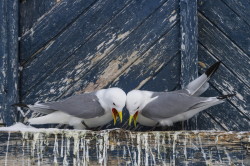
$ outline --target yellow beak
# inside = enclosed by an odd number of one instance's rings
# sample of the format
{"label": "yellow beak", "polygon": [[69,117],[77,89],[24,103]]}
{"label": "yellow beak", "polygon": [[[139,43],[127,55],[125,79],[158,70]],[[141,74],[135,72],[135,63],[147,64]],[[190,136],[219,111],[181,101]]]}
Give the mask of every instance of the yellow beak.
{"label": "yellow beak", "polygon": [[138,116],[138,110],[134,115],[130,115],[129,120],[129,127],[131,124],[133,118],[134,121],[134,126],[136,127]]}
{"label": "yellow beak", "polygon": [[116,124],[117,120],[117,116],[119,116],[120,120],[121,123],[122,121],[122,111],[119,111],[119,112],[114,108],[112,108],[112,116],[114,120],[114,126]]}
{"label": "yellow beak", "polygon": [[138,117],[138,113],[137,112],[134,116],[134,126],[136,127]]}
{"label": "yellow beak", "polygon": [[132,118],[133,120],[133,115],[130,115],[129,120],[129,126],[131,126]]}
{"label": "yellow beak", "polygon": [[122,115],[122,111],[118,112],[118,113],[120,120],[121,123],[123,118]]}

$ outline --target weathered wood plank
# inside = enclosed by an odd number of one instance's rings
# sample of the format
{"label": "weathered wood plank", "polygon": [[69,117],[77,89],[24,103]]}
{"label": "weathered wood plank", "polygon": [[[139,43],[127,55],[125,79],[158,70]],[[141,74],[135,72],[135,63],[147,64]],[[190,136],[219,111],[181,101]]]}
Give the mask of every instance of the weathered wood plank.
{"label": "weathered wood plank", "polygon": [[170,91],[175,90],[180,88],[181,64],[181,55],[180,51],[173,55],[167,55],[172,57],[163,68],[153,75],[153,78],[146,82],[141,87],[141,89],[145,90],[147,89],[153,91]]}
{"label": "weathered wood plank", "polygon": [[[178,23],[167,33],[157,41],[155,45],[154,45],[138,59],[132,64],[119,76],[108,86],[115,86],[122,87],[125,92],[127,92],[133,89],[140,88],[151,79],[161,70],[172,60],[174,56],[178,56],[178,54],[177,54],[180,50],[180,24]],[[150,90],[152,89],[147,89]]]}
{"label": "weathered wood plank", "polygon": [[[231,72],[230,68],[222,62],[223,63],[217,71],[215,75],[211,78],[210,83],[212,87],[211,87],[209,91],[204,94],[207,96],[213,96],[225,94],[236,93],[236,96],[229,99],[223,104],[213,107],[208,109],[212,111],[205,111],[209,113],[222,124],[228,128],[228,130],[235,130],[239,131],[244,130],[250,130],[249,126],[250,124],[250,113],[248,109],[250,107],[249,102],[250,89],[240,80],[236,77],[234,73]],[[199,60],[207,64],[212,64],[217,61],[216,57],[207,51],[203,46],[199,45]],[[203,73],[204,69],[200,67],[200,72]]]}
{"label": "weathered wood plank", "polygon": [[69,27],[63,33],[50,43],[48,47],[44,50],[37,54],[35,59],[29,63],[25,65],[22,75],[22,91],[27,91],[49,75],[51,74],[56,67],[64,62],[73,53],[82,45],[87,41],[106,24],[120,12],[129,1],[118,0],[114,0],[110,1],[106,0],[104,1],[99,1],[90,8],[85,14],[80,16],[76,21],[76,22]]}
{"label": "weathered wood plank", "polygon": [[184,125],[183,130],[207,130],[224,131],[229,131],[217,121],[209,114],[205,111],[202,112],[196,115],[192,118],[184,122]]}
{"label": "weathered wood plank", "polygon": [[203,4],[199,6],[199,11],[208,19],[214,24],[215,24],[218,29],[231,40],[231,42],[238,46],[241,49],[247,54],[250,55],[250,30],[249,32],[250,25],[248,24],[240,17],[226,5],[221,1],[219,1],[215,3],[213,1],[207,0],[203,0],[201,3]]}
{"label": "weathered wood plank", "polygon": [[178,2],[174,0],[169,0],[160,8],[154,13],[137,29],[132,33],[127,40],[126,40],[107,56],[99,63],[93,67],[89,73],[88,73],[64,94],[66,96],[73,94],[71,93],[86,91],[91,91],[102,88],[107,86],[114,80],[127,68],[136,60],[138,59],[149,49],[166,33],[171,30],[174,25],[179,21],[179,14]]}
{"label": "weathered wood plank", "polygon": [[197,12],[197,0],[191,0],[193,1],[185,0],[180,0],[180,13],[181,33],[181,80],[181,84],[183,88],[190,82],[196,78],[197,78],[198,74],[197,64],[198,60],[197,49],[198,49],[197,44],[198,27]]}
{"label": "weathered wood plank", "polygon": [[56,0],[41,0],[37,1],[29,0],[20,0],[20,18],[19,16],[20,22],[20,36],[21,36],[32,27],[35,22],[44,14],[52,8],[58,1]]}
{"label": "weathered wood plank", "polygon": [[242,19],[248,23],[249,26],[250,24],[250,1],[242,0],[222,0],[224,3],[228,5],[231,9],[232,10],[239,15]]}
{"label": "weathered wood plank", "polygon": [[19,99],[18,98],[18,44],[18,0],[8,1],[10,0],[2,0],[0,3],[0,53],[1,57],[0,62],[0,71],[1,69],[0,76],[0,123],[4,123],[10,126],[18,117],[15,109],[10,106],[12,103],[16,103]]}
{"label": "weathered wood plank", "polygon": [[[216,122],[222,126],[225,130],[230,131],[250,131],[249,127],[250,123],[249,118],[242,113],[232,104],[230,100],[226,100],[225,103],[223,103],[219,105],[211,107],[204,111],[205,112],[211,116]],[[209,89],[204,93],[204,96],[216,96],[221,95],[220,92],[218,92],[217,88],[212,85],[211,85]],[[204,122],[202,120],[196,125],[200,126],[199,125]]]}
{"label": "weathered wood plank", "polygon": [[21,163],[25,165],[35,164],[42,165],[95,165],[184,165],[219,165],[223,166],[232,165],[249,165],[249,148],[250,144],[249,140],[250,132],[234,132],[190,131],[188,132],[184,131],[174,132],[176,131],[160,132],[132,132],[118,129],[109,131],[106,130],[97,132],[89,131],[80,131],[58,130],[53,131],[39,130],[31,132],[1,132],[1,141],[0,161],[1,165],[7,164],[10,165]]}
{"label": "weathered wood plank", "polygon": [[[20,57],[22,62],[26,61],[36,52],[40,49],[45,49],[47,45],[52,44],[48,42],[50,41],[65,30],[69,26],[81,15],[96,1],[94,0],[79,0],[75,1],[69,0],[62,0],[54,6],[51,10],[46,13],[42,12],[43,14],[26,33],[21,37],[20,46]],[[47,3],[43,0],[37,4],[37,1],[33,1],[35,8],[31,8],[33,6],[24,6],[27,14],[33,15],[37,19],[36,14],[40,15],[36,5],[40,5],[40,3]],[[32,19],[31,22],[35,22]],[[34,9],[35,12],[31,10]]]}
{"label": "weathered wood plank", "polygon": [[[130,5],[111,22],[99,33],[95,36],[89,40],[87,44],[80,48],[77,52],[73,54],[68,63],[63,65],[59,70],[51,74],[46,81],[36,87],[25,97],[25,100],[29,102],[34,102],[34,99],[47,100],[54,100],[58,98],[60,94],[62,94],[72,87],[78,80],[87,81],[81,78],[88,72],[90,71],[92,67],[99,63],[102,58],[106,56],[110,57],[109,53],[125,40],[129,40],[128,35],[137,31],[139,25],[145,21],[144,19],[151,15],[163,2],[157,1],[136,1]],[[139,17],[132,17],[136,15]],[[167,16],[166,20],[170,18]],[[140,28],[140,32],[143,30]],[[112,56],[116,56],[120,54],[114,55]],[[148,4],[152,4],[149,6]],[[139,9],[143,9],[143,11]],[[51,92],[49,92],[51,88]],[[132,45],[129,46],[132,47]]]}
{"label": "weathered wood plank", "polygon": [[248,86],[250,85],[250,79],[249,75],[250,71],[250,67],[249,60],[250,62],[250,57],[241,50],[238,46],[231,42],[231,40],[229,39],[208,20],[203,16],[199,13],[199,42],[214,55],[220,60],[224,62],[230,69],[235,75],[237,77],[240,79]]}

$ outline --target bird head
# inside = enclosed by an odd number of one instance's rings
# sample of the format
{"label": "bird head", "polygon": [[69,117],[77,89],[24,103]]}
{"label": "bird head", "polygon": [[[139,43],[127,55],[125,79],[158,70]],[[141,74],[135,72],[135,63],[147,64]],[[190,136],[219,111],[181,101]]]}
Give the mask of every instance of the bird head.
{"label": "bird head", "polygon": [[125,105],[126,101],[126,94],[122,89],[114,87],[115,88],[111,88],[107,89],[104,95],[106,101],[109,108],[112,113],[112,114],[114,121],[114,126],[116,123],[117,118],[119,115],[120,121],[121,123],[122,121],[122,111]]}
{"label": "bird head", "polygon": [[130,126],[133,119],[134,121],[134,125],[136,126],[137,121],[138,117],[138,113],[143,109],[144,97],[142,91],[138,90],[134,90],[130,91],[127,95],[126,106],[128,110],[130,115],[129,120],[129,124]]}

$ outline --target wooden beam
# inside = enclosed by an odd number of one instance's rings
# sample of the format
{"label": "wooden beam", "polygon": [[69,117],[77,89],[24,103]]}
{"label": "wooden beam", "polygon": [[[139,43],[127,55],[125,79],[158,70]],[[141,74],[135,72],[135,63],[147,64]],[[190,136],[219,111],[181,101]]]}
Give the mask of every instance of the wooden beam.
{"label": "wooden beam", "polygon": [[197,50],[198,52],[197,40],[197,36],[198,32],[197,27],[198,26],[197,19],[197,1],[195,0],[189,1],[191,0],[180,0],[180,12],[181,32],[181,86],[184,87],[191,81],[198,77],[198,70],[197,65],[198,59]]}
{"label": "wooden beam", "polygon": [[[20,58],[21,62],[25,62],[34,54],[38,51],[45,49],[49,42],[53,41],[55,37],[59,35],[64,32],[67,27],[71,26],[73,23],[75,21],[89,9],[95,2],[95,0],[83,0],[77,1],[65,0],[61,0],[50,10],[43,14],[33,25],[26,33],[22,35],[20,42]],[[23,6],[24,10],[21,10],[20,16],[27,15],[28,18],[29,15],[35,15],[39,13],[38,8],[34,12],[32,7],[28,6]],[[47,3],[46,2],[42,2],[33,2],[36,3]],[[30,22],[33,21],[31,16]],[[21,17],[23,22],[25,20]]]}
{"label": "wooden beam", "polygon": [[19,0],[1,0],[0,3],[0,57],[1,55],[0,64],[0,122],[9,125],[13,123],[17,117],[16,112],[10,105],[18,101],[18,4]]}
{"label": "wooden beam", "polygon": [[21,162],[24,166],[32,164],[37,165],[102,165],[162,165],[249,165],[249,153],[250,141],[249,143],[250,132],[227,132],[205,131],[176,131],[133,132],[120,129],[97,131],[76,130],[42,129],[26,129],[23,131],[0,131],[0,138],[1,147],[0,156],[0,165],[20,165]]}

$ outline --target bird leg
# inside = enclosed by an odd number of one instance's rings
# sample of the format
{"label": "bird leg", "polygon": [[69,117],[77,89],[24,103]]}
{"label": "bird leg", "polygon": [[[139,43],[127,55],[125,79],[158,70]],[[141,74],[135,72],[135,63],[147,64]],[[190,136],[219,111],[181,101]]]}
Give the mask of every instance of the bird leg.
{"label": "bird leg", "polygon": [[80,122],[85,126],[85,129],[90,130],[90,127],[83,121]]}

